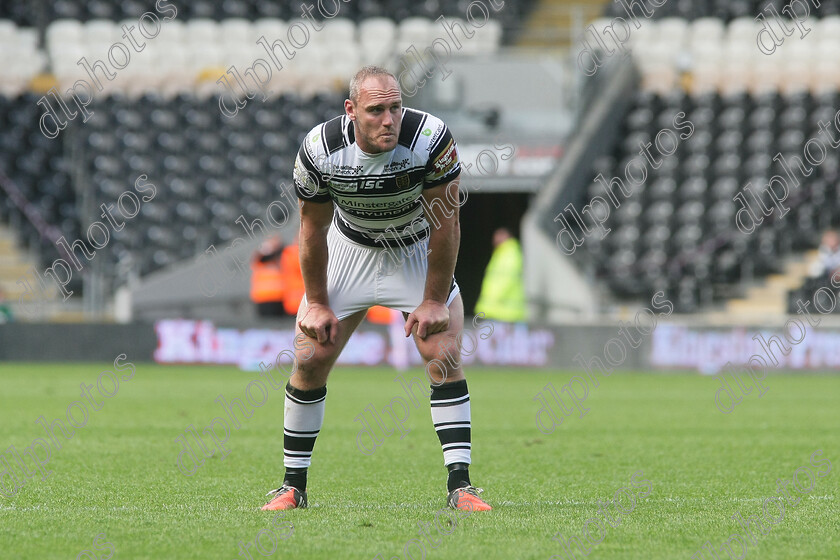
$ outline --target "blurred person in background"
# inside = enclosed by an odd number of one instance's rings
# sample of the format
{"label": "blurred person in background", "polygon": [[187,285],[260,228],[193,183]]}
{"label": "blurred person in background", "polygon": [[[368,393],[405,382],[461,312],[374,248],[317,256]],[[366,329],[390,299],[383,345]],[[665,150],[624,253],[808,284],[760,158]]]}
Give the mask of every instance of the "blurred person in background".
{"label": "blurred person in background", "polygon": [[[284,304],[285,284],[281,261],[284,250],[281,239],[275,236],[264,241],[253,255],[251,261],[251,280],[250,297],[256,306],[259,317],[278,317],[286,315]],[[296,307],[292,315],[296,313]]]}
{"label": "blurred person in background", "polygon": [[296,236],[294,241],[285,247],[282,251],[280,258],[280,266],[283,285],[283,305],[285,313],[291,316],[296,316],[305,292],[299,257],[299,248],[298,241]]}
{"label": "blurred person in background", "polygon": [[499,228],[494,232],[492,241],[494,249],[485,273],[479,298],[475,308],[476,313],[484,313],[486,318],[507,322],[520,322],[526,320],[525,293],[523,279],[523,258],[520,243],[507,228]]}
{"label": "blurred person in background", "polygon": [[825,278],[827,282],[831,275],[836,271],[840,270],[840,234],[835,230],[827,230],[823,235],[818,251],[818,259],[812,263],[809,273],[810,277],[815,278]]}
{"label": "blurred person in background", "polygon": [[0,324],[13,322],[14,318],[13,313],[10,306],[7,301],[4,290],[0,286]]}

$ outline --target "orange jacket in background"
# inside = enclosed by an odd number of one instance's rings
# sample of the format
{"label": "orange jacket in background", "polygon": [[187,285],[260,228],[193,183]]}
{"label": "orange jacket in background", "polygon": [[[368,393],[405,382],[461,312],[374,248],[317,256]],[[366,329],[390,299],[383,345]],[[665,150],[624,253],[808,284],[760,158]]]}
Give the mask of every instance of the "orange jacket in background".
{"label": "orange jacket in background", "polygon": [[291,244],[283,249],[280,259],[280,267],[282,274],[284,289],[283,300],[285,312],[291,315],[296,315],[301,301],[304,294],[304,285],[299,260],[299,248],[297,244]]}
{"label": "orange jacket in background", "polygon": [[276,261],[260,262],[258,258],[251,261],[251,281],[250,296],[253,303],[260,303],[279,302],[284,300],[284,279],[280,265]]}
{"label": "orange jacket in background", "polygon": [[394,311],[389,308],[377,305],[369,308],[366,317],[368,321],[377,324],[389,325],[392,321],[394,316]]}

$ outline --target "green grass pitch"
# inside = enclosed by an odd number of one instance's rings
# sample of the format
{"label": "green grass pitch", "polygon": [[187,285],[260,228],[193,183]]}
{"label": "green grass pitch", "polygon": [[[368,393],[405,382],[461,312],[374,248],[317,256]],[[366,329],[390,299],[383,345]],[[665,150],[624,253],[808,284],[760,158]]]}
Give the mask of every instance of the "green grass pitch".
{"label": "green grass pitch", "polygon": [[[776,479],[789,478],[820,448],[833,467],[795,507],[788,505],[783,519],[745,552],[748,559],[840,559],[840,377],[796,374],[768,377],[765,396],[748,395],[732,414],[724,415],[714,407],[715,380],[697,375],[613,374],[590,392],[586,417],[568,416],[550,436],[538,432],[534,419],[539,405],[531,399],[550,381],[558,390],[574,373],[468,368],[473,417],[473,481],[495,510],[465,516],[443,536],[431,529],[438,548],[427,547],[426,559],[567,559],[555,533],[582,535],[585,520],[598,516],[598,500],[610,500],[640,470],[653,487],[589,553],[591,559],[690,559],[707,540],[719,548],[730,534],[744,532],[731,517],[739,511],[745,518],[760,513],[764,499],[776,495]],[[52,448],[49,479],[31,478],[14,498],[0,496],[0,558],[103,558],[112,546],[114,559],[240,559],[239,542],[253,542],[261,530],[271,532],[272,513],[259,511],[267,491],[280,485],[282,473],[282,392],[276,391],[230,437],[226,459],[211,458],[190,478],[176,469],[177,438],[191,423],[200,429],[223,411],[213,399],[243,397],[246,384],[257,374],[219,367],[167,367],[138,363],[136,374],[58,450]],[[396,431],[370,456],[362,455],[354,442],[361,425],[353,420],[369,403],[380,409],[402,392],[392,370],[339,368],[330,379],[325,424],[317,443],[309,480],[310,509],[287,512],[280,525],[286,530],[270,557],[302,559],[406,559],[404,546],[444,505],[445,468],[426,404],[411,411],[403,440]],[[80,398],[80,382],[91,384],[108,364],[5,364],[0,365],[0,453],[14,445],[18,451],[45,435],[36,418],[64,418],[67,405]],[[271,536],[264,532],[261,543],[270,551]],[[104,533],[98,551],[92,546],[95,536]],[[250,558],[264,558],[252,545]]]}

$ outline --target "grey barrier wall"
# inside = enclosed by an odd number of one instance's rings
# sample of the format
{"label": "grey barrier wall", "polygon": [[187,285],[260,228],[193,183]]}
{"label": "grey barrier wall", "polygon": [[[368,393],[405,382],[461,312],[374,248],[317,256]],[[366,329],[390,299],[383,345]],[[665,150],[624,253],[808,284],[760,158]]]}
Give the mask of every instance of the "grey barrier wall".
{"label": "grey barrier wall", "polygon": [[[463,360],[466,367],[504,367],[573,370],[601,374],[615,371],[686,370],[712,374],[730,370],[797,370],[840,371],[840,325],[813,327],[803,320],[791,319],[777,327],[747,326],[714,327],[683,323],[677,320],[661,321],[652,329],[639,330],[627,324],[546,326],[498,323],[477,319],[467,326],[463,339]],[[133,360],[178,364],[219,364],[250,370],[258,368],[260,362],[289,364],[294,346],[294,324],[292,319],[219,325],[209,321],[178,319],[122,325],[110,324],[50,324],[14,323],[0,325],[0,361],[112,361],[115,354],[128,353]],[[345,349],[338,364],[404,368],[420,366],[421,361],[412,342],[404,337],[402,321],[389,326],[362,324]]]}
{"label": "grey barrier wall", "polygon": [[108,324],[11,323],[0,325],[0,361],[61,361],[90,362],[97,361],[112,362],[117,354],[125,353],[141,361],[150,360],[157,343],[153,325],[140,323],[124,325]]}
{"label": "grey barrier wall", "polygon": [[[131,289],[132,314],[136,320],[149,321],[164,314],[175,314],[185,317],[197,316],[216,319],[243,314],[253,316],[253,305],[249,299],[250,260],[263,238],[245,239],[239,238],[232,243],[218,247],[212,246],[203,254],[192,260],[178,263],[140,279]],[[286,243],[293,238],[294,226],[290,226],[281,236]]]}

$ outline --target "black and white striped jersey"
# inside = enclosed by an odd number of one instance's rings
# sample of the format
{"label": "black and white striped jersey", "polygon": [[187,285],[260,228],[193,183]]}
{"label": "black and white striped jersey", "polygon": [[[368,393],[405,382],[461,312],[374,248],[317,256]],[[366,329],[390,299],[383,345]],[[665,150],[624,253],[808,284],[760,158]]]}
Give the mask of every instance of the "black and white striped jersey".
{"label": "black and white striped jersey", "polygon": [[294,178],[297,195],[300,199],[316,202],[332,201],[336,208],[333,225],[353,241],[369,246],[395,246],[400,243],[409,244],[428,235],[429,225],[424,216],[421,194],[424,189],[447,183],[460,175],[460,164],[456,144],[447,126],[438,118],[428,113],[403,107],[400,135],[395,150],[375,154],[364,153],[355,142],[353,123],[346,115],[338,116],[315,127],[306,135],[295,161]]}

